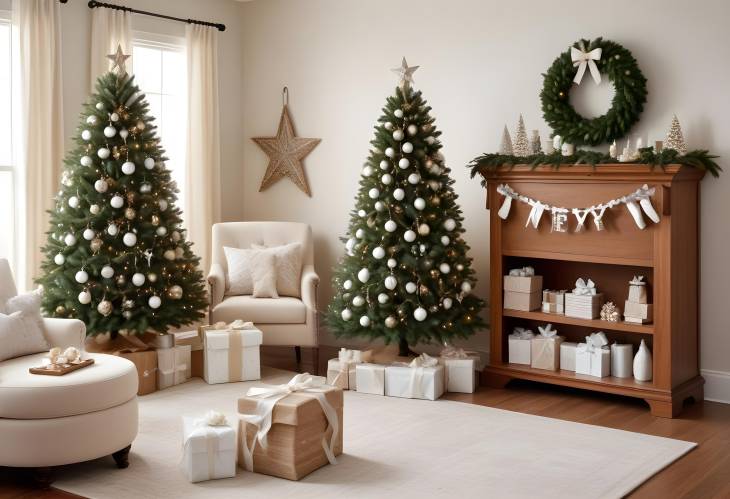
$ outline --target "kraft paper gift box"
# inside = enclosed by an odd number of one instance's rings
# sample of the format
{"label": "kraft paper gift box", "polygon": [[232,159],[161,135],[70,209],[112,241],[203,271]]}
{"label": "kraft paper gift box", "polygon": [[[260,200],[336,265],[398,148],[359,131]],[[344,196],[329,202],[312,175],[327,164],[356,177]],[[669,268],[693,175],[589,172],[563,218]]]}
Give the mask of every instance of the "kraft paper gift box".
{"label": "kraft paper gift box", "polygon": [[640,303],[626,300],[625,302],[624,313],[624,317],[627,322],[644,323],[652,322],[653,308],[652,304]]}
{"label": "kraft paper gift box", "polygon": [[356,365],[356,369],[357,385],[356,389],[358,393],[363,393],[379,395],[385,395],[385,366],[378,364],[362,363]]}
{"label": "kraft paper gift box", "polygon": [[213,329],[207,326],[204,330],[204,378],[207,383],[211,384],[255,380],[260,379],[260,345],[262,341],[262,332],[257,329]]}
{"label": "kraft paper gift box", "polygon": [[566,290],[543,290],[542,295],[542,312],[563,314],[564,312]]}
{"label": "kraft paper gift box", "polygon": [[235,430],[225,423],[225,416],[219,413],[211,412],[204,418],[183,417],[183,458],[180,466],[187,479],[192,483],[208,480],[234,477],[236,473],[237,444]]}
{"label": "kraft paper gift box", "polygon": [[113,352],[114,354],[132,361],[135,365],[138,375],[138,395],[145,395],[157,391],[157,378],[156,374],[158,357],[156,351],[152,350],[137,350],[131,348],[129,349],[124,349]]}
{"label": "kraft paper gift box", "polygon": [[648,300],[646,282],[644,282],[644,276],[634,276],[632,280],[629,283],[629,290],[628,301],[636,303],[646,304]]}
{"label": "kraft paper gift box", "polygon": [[564,339],[563,337],[557,336],[557,332],[553,329],[551,324],[548,324],[544,327],[538,327],[540,335],[533,338],[530,343],[531,349],[531,367],[539,369],[551,370],[555,371],[560,369],[560,346]]}
{"label": "kraft paper gift box", "polygon": [[508,359],[509,363],[531,365],[531,341],[535,336],[532,331],[521,327],[515,327],[513,333],[508,336]]}
{"label": "kraft paper gift box", "polygon": [[598,332],[586,337],[586,342],[578,344],[576,351],[576,374],[584,374],[599,377],[605,377],[610,375],[611,359],[608,344],[608,340],[603,332]]}
{"label": "kraft paper gift box", "polygon": [[[343,448],[343,390],[323,384],[324,379],[304,373],[297,375],[286,385],[266,385],[249,389],[245,397],[238,399],[238,411],[241,419],[239,429],[239,465],[250,471],[293,480],[298,480],[328,463],[335,464]],[[270,417],[270,427],[261,423]]]}
{"label": "kraft paper gift box", "polygon": [[530,293],[511,291],[504,290],[503,308],[507,309],[527,311],[537,310],[541,308],[541,302],[542,294],[540,290]]}
{"label": "kraft paper gift box", "polygon": [[560,370],[566,370],[575,372],[576,368],[576,355],[577,343],[573,342],[569,342],[563,341],[560,345]]}
{"label": "kraft paper gift box", "polygon": [[191,377],[196,377],[201,378],[204,376],[203,369],[203,360],[204,356],[203,349],[203,342],[201,334],[200,330],[183,331],[174,333],[174,342],[176,346],[191,345],[191,359],[190,363],[191,367]]}
{"label": "kraft paper gift box", "polygon": [[328,361],[327,380],[327,384],[346,390],[356,390],[357,386],[356,377],[356,365],[360,363],[369,361],[371,357],[371,351],[350,350],[342,347],[338,355],[338,359],[331,359]]}
{"label": "kraft paper gift box", "polygon": [[186,381],[191,378],[191,349],[190,345],[184,345],[171,348],[157,349],[158,366],[157,371],[157,389],[161,390]]}
{"label": "kraft paper gift box", "polygon": [[424,353],[415,359],[408,365],[391,365],[385,367],[385,396],[433,400],[438,399],[444,392],[444,367],[438,364],[438,359],[431,357]]}
{"label": "kraft paper gift box", "polygon": [[503,287],[505,291],[510,291],[524,293],[530,293],[541,292],[543,280],[542,276],[534,275],[534,270],[530,267],[525,267],[521,269],[514,269],[510,270],[509,275],[504,276]]}
{"label": "kraft paper gift box", "polygon": [[600,309],[603,303],[603,295],[597,292],[595,285],[592,280],[579,278],[576,282],[576,286],[571,293],[565,293],[565,316],[588,319],[593,319],[599,317],[600,313]]}

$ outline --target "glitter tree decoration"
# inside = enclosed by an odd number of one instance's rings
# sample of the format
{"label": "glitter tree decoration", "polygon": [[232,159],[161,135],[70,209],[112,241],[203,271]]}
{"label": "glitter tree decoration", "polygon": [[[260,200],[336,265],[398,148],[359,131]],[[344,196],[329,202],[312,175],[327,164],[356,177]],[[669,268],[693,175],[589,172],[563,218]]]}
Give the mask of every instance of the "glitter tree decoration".
{"label": "glitter tree decoration", "polygon": [[543,152],[541,144],[541,140],[539,130],[533,130],[530,141],[530,151],[531,155],[540,154]]}
{"label": "glitter tree decoration", "polygon": [[524,122],[522,115],[520,115],[513,145],[513,152],[515,156],[521,157],[525,157],[530,155],[530,147]]}
{"label": "glitter tree decoration", "polygon": [[504,126],[501,143],[499,153],[502,155],[513,155],[513,151],[512,140],[510,134],[506,125]]}
{"label": "glitter tree decoration", "polygon": [[676,115],[674,115],[672,121],[670,129],[667,135],[667,139],[664,148],[676,150],[680,155],[685,155],[687,152],[687,148],[679,122]]}

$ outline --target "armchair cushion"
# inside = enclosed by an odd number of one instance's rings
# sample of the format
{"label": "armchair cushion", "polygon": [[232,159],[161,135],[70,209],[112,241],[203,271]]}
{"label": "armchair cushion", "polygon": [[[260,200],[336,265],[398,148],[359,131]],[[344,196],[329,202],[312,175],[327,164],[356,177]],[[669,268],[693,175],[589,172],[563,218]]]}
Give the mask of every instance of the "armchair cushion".
{"label": "armchair cushion", "polygon": [[43,323],[46,339],[50,344],[51,347],[58,347],[65,348],[71,346],[81,349],[83,349],[86,332],[84,322],[77,319],[51,318],[44,318]]}
{"label": "armchair cushion", "polygon": [[302,324],[306,322],[306,306],[300,299],[291,297],[269,298],[255,298],[249,295],[228,296],[212,310],[211,322],[223,321],[228,323],[234,320],[239,319],[265,324]]}

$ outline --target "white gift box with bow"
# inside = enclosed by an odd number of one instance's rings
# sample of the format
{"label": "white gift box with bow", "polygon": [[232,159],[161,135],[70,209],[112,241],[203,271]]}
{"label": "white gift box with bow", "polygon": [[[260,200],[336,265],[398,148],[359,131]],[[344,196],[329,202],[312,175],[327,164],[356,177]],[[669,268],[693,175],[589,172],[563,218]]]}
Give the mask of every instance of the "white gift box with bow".
{"label": "white gift box with bow", "polygon": [[546,326],[538,328],[540,335],[534,337],[531,341],[531,360],[530,364],[532,368],[551,370],[558,370],[560,366],[560,345],[564,339],[562,336],[558,336],[556,330],[552,328],[552,324],[547,324]]}
{"label": "white gift box with bow", "polygon": [[639,304],[647,304],[647,288],[646,283],[644,280],[644,276],[638,275],[640,276],[634,276],[632,280],[629,283],[629,291],[628,298],[627,302],[631,302]]}
{"label": "white gift box with bow", "polygon": [[480,353],[472,351],[466,351],[462,348],[457,348],[450,346],[443,349],[440,354],[439,363],[444,366],[444,384],[446,392],[459,393],[473,393],[478,385],[479,373],[483,368]]}
{"label": "white gift box with bow", "polygon": [[603,294],[597,292],[595,283],[591,279],[586,280],[579,278],[576,282],[576,287],[569,293],[565,294],[565,316],[587,319],[592,319],[597,318],[600,314],[600,308],[603,302]]}
{"label": "white gift box with bow", "polygon": [[391,365],[385,367],[385,392],[386,396],[434,400],[438,399],[444,392],[444,367],[438,364],[439,360],[424,353],[407,365]]}
{"label": "white gift box with bow", "polygon": [[358,393],[362,393],[380,395],[385,395],[385,371],[386,367],[384,365],[368,363],[361,363],[356,365],[356,371],[357,385],[356,389]]}
{"label": "white gift box with bow", "polygon": [[360,363],[369,361],[372,354],[370,350],[364,351],[341,348],[336,359],[331,359],[328,361],[327,380],[327,384],[337,387],[344,390],[357,390],[356,365]]}
{"label": "white gift box with bow", "polygon": [[602,332],[598,332],[586,337],[586,342],[578,344],[576,351],[576,374],[584,374],[599,377],[605,377],[610,375],[610,368],[611,364],[610,359],[611,354],[606,335]]}
{"label": "white gift box with bow", "polygon": [[[203,329],[204,349],[204,378],[207,383],[211,384],[255,380],[260,379],[260,346],[262,342],[262,332],[245,323],[242,329],[233,329],[235,323],[228,326],[215,326]],[[216,327],[223,327],[220,329],[213,329]]]}
{"label": "white gift box with bow", "polygon": [[563,341],[560,346],[560,369],[575,372],[576,368],[576,352],[578,344],[574,342],[569,342]]}
{"label": "white gift box with bow", "polygon": [[181,464],[181,468],[187,479],[193,483],[207,480],[234,477],[236,473],[236,458],[237,450],[235,430],[226,423],[225,418],[221,413],[212,411],[203,418],[197,418],[183,417],[183,456]]}
{"label": "white gift box with bow", "polygon": [[515,327],[513,333],[508,336],[508,359],[510,363],[530,365],[531,363],[531,341],[535,335],[531,330],[519,327]]}
{"label": "white gift box with bow", "polygon": [[157,375],[157,389],[161,390],[186,381],[191,377],[191,345],[181,345],[170,348],[164,348],[156,350],[158,360]]}

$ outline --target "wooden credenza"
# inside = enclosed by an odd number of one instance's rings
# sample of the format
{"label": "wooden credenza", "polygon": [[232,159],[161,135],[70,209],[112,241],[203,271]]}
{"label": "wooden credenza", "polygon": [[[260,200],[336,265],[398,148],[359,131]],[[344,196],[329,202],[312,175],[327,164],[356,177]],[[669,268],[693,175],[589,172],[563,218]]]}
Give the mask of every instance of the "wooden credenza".
{"label": "wooden credenza", "polygon": [[[504,167],[485,174],[487,185],[487,207],[490,213],[491,332],[489,365],[484,369],[483,378],[489,386],[501,387],[514,378],[524,379],[641,398],[649,404],[652,414],[663,417],[675,417],[686,399],[702,400],[704,381],[699,374],[699,185],[704,172],[672,164],[663,169],[637,164],[619,164],[594,167],[565,165],[561,168],[520,166]],[[592,377],[568,371],[546,371],[508,362],[507,337],[515,326],[528,326],[534,330],[545,323],[553,323],[566,341],[581,342],[591,332],[604,331],[612,342],[633,343],[635,353],[642,338],[653,354],[653,379],[645,383],[630,378]],[[646,277],[654,315],[651,325],[579,319],[537,311],[525,312],[503,308],[503,277],[511,268],[533,266],[547,289],[572,289],[578,277],[592,278],[606,301],[612,301],[623,311],[630,277],[640,274]],[[646,184],[657,189],[652,202],[662,219],[656,225],[646,217],[647,228],[639,230],[624,205],[607,210],[604,216],[605,230],[597,232],[589,215],[586,221],[587,230],[575,233],[576,218],[569,214],[569,232],[551,232],[550,213],[545,213],[538,229],[524,226],[531,206],[513,201],[509,218],[502,220],[496,215],[504,198],[495,189],[504,182],[521,194],[557,206],[586,207],[625,195]]]}

